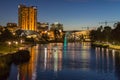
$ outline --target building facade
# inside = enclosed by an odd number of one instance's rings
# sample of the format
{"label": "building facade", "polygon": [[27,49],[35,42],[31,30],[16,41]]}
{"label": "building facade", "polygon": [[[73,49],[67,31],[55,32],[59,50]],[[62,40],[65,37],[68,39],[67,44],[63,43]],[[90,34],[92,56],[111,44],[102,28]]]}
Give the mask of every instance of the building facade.
{"label": "building facade", "polygon": [[37,8],[33,6],[27,7],[24,5],[19,5],[18,8],[18,26],[23,30],[29,30],[36,31],[37,25]]}
{"label": "building facade", "polygon": [[17,27],[17,23],[7,23],[7,27]]}
{"label": "building facade", "polygon": [[49,23],[47,23],[43,22],[45,23],[37,22],[37,30],[41,31],[45,31],[49,30]]}
{"label": "building facade", "polygon": [[20,28],[17,26],[17,23],[12,23],[10,22],[6,24],[7,29],[11,31],[13,33]]}

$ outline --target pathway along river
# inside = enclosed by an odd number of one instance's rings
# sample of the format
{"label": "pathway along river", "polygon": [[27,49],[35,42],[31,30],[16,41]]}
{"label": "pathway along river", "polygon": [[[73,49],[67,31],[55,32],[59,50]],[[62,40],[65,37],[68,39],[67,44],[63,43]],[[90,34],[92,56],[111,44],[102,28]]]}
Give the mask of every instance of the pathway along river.
{"label": "pathway along river", "polygon": [[[120,80],[120,53],[115,51],[116,50],[109,50],[104,48],[94,47],[96,48],[91,47],[91,44],[86,42],[87,43],[68,43],[68,46],[64,46],[62,45],[64,44],[60,43],[40,44],[30,48],[30,53],[31,57],[29,61],[29,62],[22,63],[17,65],[13,63],[12,62],[10,66],[6,66],[8,67],[5,71],[9,73],[7,74],[0,79],[5,80]],[[0,74],[4,74],[6,72],[2,71]],[[6,71],[7,70],[9,71]]]}

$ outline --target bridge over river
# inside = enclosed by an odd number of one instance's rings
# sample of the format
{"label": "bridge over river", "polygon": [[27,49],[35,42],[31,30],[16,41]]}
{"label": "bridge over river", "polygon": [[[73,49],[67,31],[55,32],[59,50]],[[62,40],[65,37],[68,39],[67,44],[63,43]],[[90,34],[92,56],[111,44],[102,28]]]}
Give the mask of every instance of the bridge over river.
{"label": "bridge over river", "polygon": [[[45,31],[38,33],[40,32],[30,31],[23,31],[21,34],[21,36],[26,36],[28,38],[33,38],[37,40],[41,40],[40,39],[44,41],[46,38],[49,42],[49,40],[55,40],[55,38],[58,40],[62,40],[64,34],[67,34],[67,37],[68,41],[73,41],[71,42],[76,41],[91,41],[90,38],[90,34],[91,30],[65,30],[67,31],[60,32],[59,31],[56,33],[53,31]],[[59,34],[57,33],[59,32]]]}
{"label": "bridge over river", "polygon": [[66,33],[64,34],[68,34],[67,35],[68,40],[77,41],[91,41],[90,36],[90,34],[91,30],[68,30],[64,31]]}

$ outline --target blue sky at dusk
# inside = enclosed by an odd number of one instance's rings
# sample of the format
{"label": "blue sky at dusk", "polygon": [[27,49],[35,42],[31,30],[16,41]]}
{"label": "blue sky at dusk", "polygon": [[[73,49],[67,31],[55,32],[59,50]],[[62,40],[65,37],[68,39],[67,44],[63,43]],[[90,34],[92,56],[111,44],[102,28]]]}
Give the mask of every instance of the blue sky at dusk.
{"label": "blue sky at dusk", "polygon": [[64,25],[64,29],[81,29],[81,27],[95,27],[100,25],[99,22],[110,21],[120,21],[120,0],[1,0],[0,3],[0,25],[6,25],[7,22],[18,22],[18,5],[20,4],[24,4],[28,6],[37,6],[38,12],[38,22],[50,22],[48,23],[58,22],[62,23]]}

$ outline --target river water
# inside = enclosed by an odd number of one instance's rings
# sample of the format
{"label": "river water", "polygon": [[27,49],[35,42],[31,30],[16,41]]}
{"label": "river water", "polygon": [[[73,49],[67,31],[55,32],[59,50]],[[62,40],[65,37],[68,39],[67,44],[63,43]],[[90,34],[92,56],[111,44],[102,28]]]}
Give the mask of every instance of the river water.
{"label": "river water", "polygon": [[5,80],[120,80],[120,54],[118,51],[112,50],[107,49],[98,47],[91,47],[91,44],[86,42],[84,43],[68,43],[68,46],[64,46],[63,43],[57,43],[43,44],[39,44],[35,46],[34,46],[29,49],[31,57],[29,61],[24,63],[18,64],[11,63],[11,64],[8,69],[8,73],[6,77],[0,79]]}

